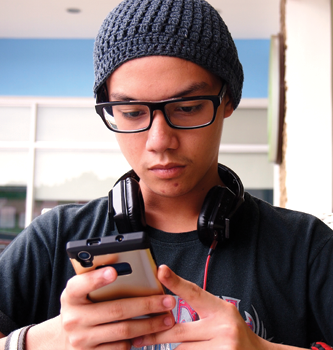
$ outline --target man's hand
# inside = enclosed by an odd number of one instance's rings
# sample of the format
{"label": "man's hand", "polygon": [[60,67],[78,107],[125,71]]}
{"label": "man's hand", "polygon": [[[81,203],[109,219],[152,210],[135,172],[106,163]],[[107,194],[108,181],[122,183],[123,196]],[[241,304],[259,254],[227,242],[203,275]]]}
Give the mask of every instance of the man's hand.
{"label": "man's hand", "polygon": [[203,290],[199,287],[181,278],[175,274],[166,266],[160,266],[158,273],[158,278],[163,285],[184,300],[198,313],[200,320],[194,322],[177,324],[169,330],[136,338],[132,342],[134,346],[139,347],[147,345],[169,343],[181,343],[176,350],[183,350],[187,349],[194,350],[210,349],[243,350],[278,349],[282,347],[284,349],[297,349],[292,347],[287,347],[271,343],[261,338],[251,331],[234,305],[223,300]]}
{"label": "man's hand", "polygon": [[[75,276],[69,281],[61,297],[61,311],[60,316],[43,324],[32,327],[27,334],[27,350],[48,349],[64,349],[68,350],[81,349],[87,350],[94,349],[102,350],[107,349],[130,349],[132,338],[163,331],[168,329],[174,325],[174,319],[170,312],[176,304],[173,296],[162,295],[147,297],[133,298],[95,303],[90,302],[87,298],[88,293],[115,281],[117,277],[116,271],[110,267],[101,269]],[[132,319],[140,316],[159,313],[158,316],[140,319]]]}

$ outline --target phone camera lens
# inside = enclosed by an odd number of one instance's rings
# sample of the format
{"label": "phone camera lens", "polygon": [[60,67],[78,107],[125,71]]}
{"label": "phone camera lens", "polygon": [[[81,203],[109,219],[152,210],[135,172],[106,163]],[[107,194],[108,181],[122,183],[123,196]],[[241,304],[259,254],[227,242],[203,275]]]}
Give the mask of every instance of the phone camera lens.
{"label": "phone camera lens", "polygon": [[124,240],[124,236],[123,235],[119,235],[114,239],[118,242],[122,242]]}
{"label": "phone camera lens", "polygon": [[80,251],[77,255],[77,257],[82,267],[87,268],[92,267],[93,265],[92,260],[93,262],[93,257],[89,252],[85,251]]}
{"label": "phone camera lens", "polygon": [[85,251],[82,251],[78,253],[78,258],[81,260],[86,261],[90,259],[91,258],[91,254],[90,253]]}

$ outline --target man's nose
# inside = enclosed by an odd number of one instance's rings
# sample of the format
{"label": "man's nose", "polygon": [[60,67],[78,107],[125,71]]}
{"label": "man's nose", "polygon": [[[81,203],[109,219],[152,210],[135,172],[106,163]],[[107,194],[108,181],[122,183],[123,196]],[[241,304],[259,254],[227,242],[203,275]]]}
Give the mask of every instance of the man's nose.
{"label": "man's nose", "polygon": [[161,153],[169,149],[177,149],[179,145],[178,136],[177,130],[170,127],[165,119],[163,112],[157,109],[154,113],[153,119],[151,127],[148,131],[148,138],[146,144],[147,150]]}

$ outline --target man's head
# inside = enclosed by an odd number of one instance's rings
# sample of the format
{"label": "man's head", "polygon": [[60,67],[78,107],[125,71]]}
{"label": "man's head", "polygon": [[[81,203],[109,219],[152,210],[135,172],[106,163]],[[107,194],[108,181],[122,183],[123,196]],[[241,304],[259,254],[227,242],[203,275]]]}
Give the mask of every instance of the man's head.
{"label": "man's head", "polygon": [[125,0],[109,14],[102,26],[96,40],[94,53],[95,71],[95,85],[94,90],[97,95],[96,111],[99,113],[107,127],[116,132],[116,138],[123,154],[140,179],[140,187],[146,203],[154,203],[162,197],[185,199],[189,203],[194,199],[195,211],[200,208],[205,195],[214,185],[222,185],[217,169],[220,143],[224,119],[230,116],[240,102],[243,79],[243,70],[238,58],[236,48],[226,26],[216,10],[203,0]]}
{"label": "man's head", "polygon": [[[196,64],[180,58],[161,56],[148,56],[127,61],[115,70],[107,80],[106,84],[110,101],[101,105],[115,104],[109,116],[105,115],[110,123],[115,122],[116,129],[124,130],[124,123],[131,126],[147,126],[146,121],[150,119],[152,123],[143,132],[125,133],[116,132],[115,136],[122,152],[131,167],[140,178],[140,186],[146,202],[148,193],[160,196],[175,197],[204,194],[219,181],[217,167],[220,143],[224,119],[232,114],[233,109],[228,97],[217,97],[223,90],[224,85],[220,78]],[[214,113],[211,104],[210,97],[221,101],[216,111],[215,121],[210,125],[200,128],[190,128],[191,122],[197,118],[207,120],[212,118]],[[151,101],[147,104],[158,106],[152,115],[145,109],[145,103],[140,101]],[[189,127],[185,129],[170,127],[167,118],[171,122],[180,125],[185,125]]]}
{"label": "man's head", "polygon": [[228,29],[216,10],[203,0],[124,0],[110,13],[103,23],[95,42],[94,55],[95,80],[94,93],[97,94],[100,88],[110,75],[120,66],[127,61],[137,58],[151,56],[168,56],[181,58],[192,62],[206,69],[228,84],[228,94],[232,101],[233,109],[237,108],[240,101],[243,82],[243,70],[239,61],[236,48]]}

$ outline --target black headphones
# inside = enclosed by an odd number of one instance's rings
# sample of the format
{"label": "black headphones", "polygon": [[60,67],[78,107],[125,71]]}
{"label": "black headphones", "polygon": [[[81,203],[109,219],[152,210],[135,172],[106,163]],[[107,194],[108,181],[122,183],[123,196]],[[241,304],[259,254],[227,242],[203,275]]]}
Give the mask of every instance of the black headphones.
{"label": "black headphones", "polygon": [[[204,245],[210,246],[214,240],[221,242],[229,238],[229,227],[230,219],[244,201],[244,189],[241,181],[237,174],[227,167],[219,163],[218,168],[219,175],[226,187],[219,186],[215,186],[207,193],[198,218],[197,227],[199,238]],[[113,230],[115,222],[119,233],[127,233],[139,231],[143,231],[146,225],[144,207],[144,203],[139,183],[139,178],[133,170],[131,170],[120,178],[109,193],[108,210],[108,214]]]}

